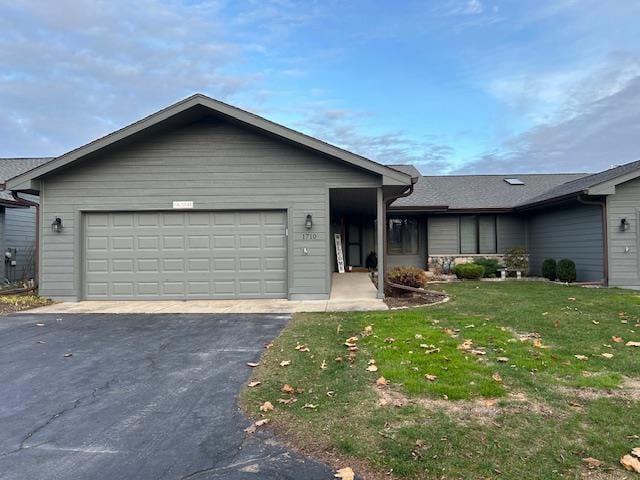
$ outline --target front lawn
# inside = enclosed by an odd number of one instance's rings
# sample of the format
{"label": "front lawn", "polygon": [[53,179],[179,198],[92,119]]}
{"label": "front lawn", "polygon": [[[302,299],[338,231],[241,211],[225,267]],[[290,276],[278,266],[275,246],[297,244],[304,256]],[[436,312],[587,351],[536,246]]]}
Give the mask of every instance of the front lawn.
{"label": "front lawn", "polygon": [[[626,345],[640,340],[640,294],[631,291],[569,287],[545,283],[507,283],[469,282],[441,286],[453,301],[436,307],[388,312],[316,314],[298,314],[267,350],[251,380],[261,384],[246,388],[240,400],[254,420],[266,418],[283,440],[336,466],[349,466],[365,478],[396,478],[471,479],[614,479],[635,478],[620,467],[619,459],[640,444],[640,348]],[[582,460],[589,456],[604,463],[592,469]]]}

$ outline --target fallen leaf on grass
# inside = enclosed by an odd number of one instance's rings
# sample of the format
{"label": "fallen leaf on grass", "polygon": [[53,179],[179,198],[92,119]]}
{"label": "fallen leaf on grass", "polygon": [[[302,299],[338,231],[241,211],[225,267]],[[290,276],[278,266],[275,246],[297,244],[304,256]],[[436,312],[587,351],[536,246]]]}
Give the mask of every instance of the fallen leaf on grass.
{"label": "fallen leaf on grass", "polygon": [[639,347],[640,347],[640,342],[634,341],[630,341],[626,343],[626,346]]}
{"label": "fallen leaf on grass", "polygon": [[301,408],[306,409],[315,409],[319,406],[316,404],[307,403]]}
{"label": "fallen leaf on grass", "polygon": [[622,337],[618,336],[612,336],[612,341],[616,343],[622,343],[624,341]]}
{"label": "fallen leaf on grass", "polygon": [[534,347],[540,349],[544,349],[548,348],[547,346],[543,345],[540,339],[534,339],[533,342],[532,341]]}
{"label": "fallen leaf on grass", "polygon": [[265,345],[265,349],[271,349],[273,347],[273,343],[271,342]]}
{"label": "fallen leaf on grass", "polygon": [[574,355],[575,358],[579,360],[585,361],[588,360],[588,357],[584,355],[576,354],[578,355]]}
{"label": "fallen leaf on grass", "polygon": [[500,363],[505,363],[509,362],[509,358],[507,357],[497,357],[497,361]]}
{"label": "fallen leaf on grass", "polygon": [[358,336],[352,336],[345,340],[345,346],[351,346],[357,342],[358,342],[359,338]]}
{"label": "fallen leaf on grass", "polygon": [[378,367],[374,364],[371,364],[365,369],[370,372],[374,372],[378,371]]}
{"label": "fallen leaf on grass", "polygon": [[267,401],[266,400],[259,408],[259,410],[262,412],[268,412],[274,410],[274,408],[271,402]]}
{"label": "fallen leaf on grass", "polygon": [[341,363],[343,361],[342,357],[337,357],[333,360],[337,363]]}
{"label": "fallen leaf on grass", "polygon": [[576,298],[574,297],[568,297],[568,300],[571,301],[576,301]]}
{"label": "fallen leaf on grass", "polygon": [[387,343],[391,343],[395,342],[395,339],[391,337],[388,337],[384,339],[384,342]]}
{"label": "fallen leaf on grass", "polygon": [[592,323],[595,325],[599,325],[600,323],[599,321],[593,320],[592,319]]}
{"label": "fallen leaf on grass", "polygon": [[284,360],[278,364],[282,367],[285,367],[291,364],[291,361],[289,360]]}
{"label": "fallen leaf on grass", "polygon": [[294,388],[290,385],[288,384],[284,384],[281,390],[283,393],[292,394],[296,393],[295,392]]}
{"label": "fallen leaf on grass", "polygon": [[323,360],[320,365],[320,369],[324,370],[325,369],[327,368],[327,364],[325,360]]}
{"label": "fallen leaf on grass", "polygon": [[389,382],[388,380],[387,380],[383,377],[379,377],[376,381],[376,386],[380,388],[382,388],[388,386]]}
{"label": "fallen leaf on grass", "polygon": [[248,366],[252,368],[259,366],[261,364],[254,362],[251,362],[247,363],[247,365]]}
{"label": "fallen leaf on grass", "polygon": [[251,388],[259,386],[261,383],[261,381],[251,381],[253,382],[249,382],[247,386]]}
{"label": "fallen leaf on grass", "polygon": [[308,352],[310,351],[307,345],[301,344],[297,344],[295,348],[297,351],[304,352]]}
{"label": "fallen leaf on grass", "polygon": [[461,350],[471,350],[473,347],[473,341],[471,340],[464,340],[457,348]]}
{"label": "fallen leaf on grass", "polygon": [[502,383],[503,381],[501,375],[497,372],[492,375],[492,379],[498,383]]}
{"label": "fallen leaf on grass", "polygon": [[484,402],[485,405],[489,407],[492,407],[496,405],[497,404],[497,400],[495,399],[486,399]]}
{"label": "fallen leaf on grass", "polygon": [[582,459],[582,461],[586,466],[587,468],[592,470],[598,468],[603,465],[604,462],[601,461],[592,457],[587,457]]}
{"label": "fallen leaf on grass", "polygon": [[270,419],[262,419],[255,422],[244,430],[247,434],[250,434],[255,433],[256,429],[268,423]]}
{"label": "fallen leaf on grass", "polygon": [[438,377],[436,375],[428,374],[424,374],[425,378],[429,381],[432,382],[436,381]]}
{"label": "fallen leaf on grass", "polygon": [[281,399],[283,398],[278,399],[278,403],[282,404],[289,405],[296,402],[298,398],[292,397],[287,399]]}
{"label": "fallen leaf on grass", "polygon": [[373,328],[371,325],[369,325],[365,327],[363,332],[360,334],[363,336],[368,336],[372,334]]}
{"label": "fallen leaf on grass", "polygon": [[620,460],[621,465],[628,471],[633,471],[640,474],[640,459],[628,454],[623,456]]}
{"label": "fallen leaf on grass", "polygon": [[334,476],[335,478],[339,478],[342,480],[354,480],[355,476],[354,472],[353,471],[350,467],[344,467],[346,468],[339,469]]}
{"label": "fallen leaf on grass", "polygon": [[633,448],[631,454],[636,457],[639,458],[640,458],[640,447],[635,447],[637,448]]}
{"label": "fallen leaf on grass", "polygon": [[602,353],[601,356],[608,359],[613,358],[614,355],[610,353]]}

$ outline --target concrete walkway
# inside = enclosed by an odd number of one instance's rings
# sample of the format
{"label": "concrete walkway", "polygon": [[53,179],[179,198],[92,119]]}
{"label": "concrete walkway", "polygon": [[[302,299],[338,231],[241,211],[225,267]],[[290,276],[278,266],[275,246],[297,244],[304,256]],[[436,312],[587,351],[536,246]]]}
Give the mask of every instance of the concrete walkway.
{"label": "concrete walkway", "polygon": [[353,272],[355,273],[334,274],[332,281],[332,290],[329,300],[316,300],[292,301],[281,299],[207,300],[197,300],[177,301],[173,300],[133,301],[126,300],[116,301],[85,301],[70,303],[59,303],[26,311],[25,313],[69,314],[76,313],[80,314],[95,313],[118,314],[165,313],[177,314],[182,313],[234,313],[238,314],[259,313],[284,314],[308,312],[370,311],[389,310],[383,300],[377,298],[377,291],[367,273]]}

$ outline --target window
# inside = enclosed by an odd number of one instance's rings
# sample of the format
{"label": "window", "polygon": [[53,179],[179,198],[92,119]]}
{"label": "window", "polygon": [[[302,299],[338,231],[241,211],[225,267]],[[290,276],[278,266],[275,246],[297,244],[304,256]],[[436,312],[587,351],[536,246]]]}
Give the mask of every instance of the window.
{"label": "window", "polygon": [[418,222],[416,218],[400,217],[396,217],[388,219],[387,246],[387,250],[389,255],[405,255],[418,254]]}
{"label": "window", "polygon": [[460,227],[459,231],[460,243],[460,254],[486,254],[497,253],[496,226],[496,216],[482,216],[470,215],[460,217]]}
{"label": "window", "polygon": [[521,180],[517,178],[505,178],[504,181],[509,184],[512,185],[516,186],[517,185],[525,185],[525,183]]}

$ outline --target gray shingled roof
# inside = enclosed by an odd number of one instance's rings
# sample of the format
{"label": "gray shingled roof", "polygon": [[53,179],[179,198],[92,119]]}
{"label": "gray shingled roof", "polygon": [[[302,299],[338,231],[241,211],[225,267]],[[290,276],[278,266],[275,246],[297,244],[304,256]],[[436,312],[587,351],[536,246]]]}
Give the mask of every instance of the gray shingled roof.
{"label": "gray shingled roof", "polygon": [[615,167],[609,169],[598,173],[589,175],[557,186],[547,191],[527,200],[524,204],[530,204],[542,202],[556,198],[579,193],[599,184],[609,181],[638,169],[640,169],[640,160]]}
{"label": "gray shingled roof", "polygon": [[[475,209],[512,208],[555,187],[589,175],[583,172],[574,174],[524,174],[425,176],[420,178],[414,188],[414,193],[408,197],[398,199],[392,204],[392,208],[397,207],[407,208],[412,207],[447,207],[451,209]],[[525,185],[511,185],[506,182],[505,178],[517,178],[523,181]]]}
{"label": "gray shingled roof", "polygon": [[53,157],[39,157],[35,158],[0,158],[0,183],[4,183],[9,179],[23,173],[36,167],[53,159]]}
{"label": "gray shingled roof", "polygon": [[394,164],[392,165],[388,165],[386,166],[393,168],[391,169],[397,170],[412,176],[413,177],[421,177],[421,173],[419,171],[415,166],[408,164]]}

